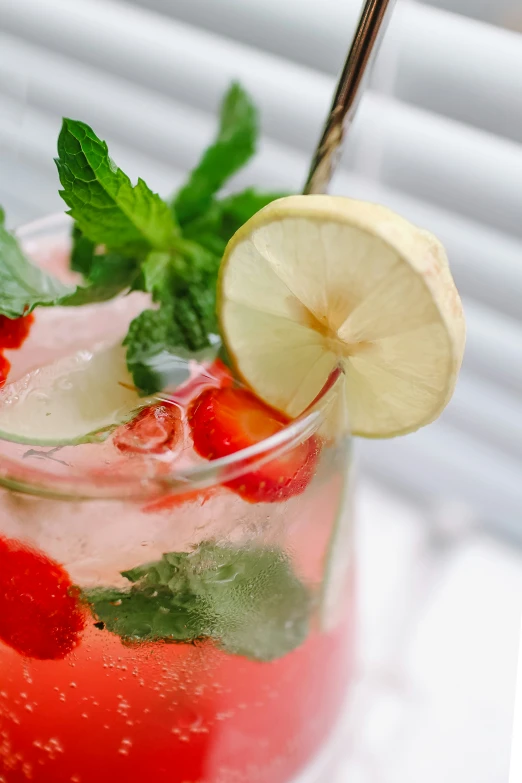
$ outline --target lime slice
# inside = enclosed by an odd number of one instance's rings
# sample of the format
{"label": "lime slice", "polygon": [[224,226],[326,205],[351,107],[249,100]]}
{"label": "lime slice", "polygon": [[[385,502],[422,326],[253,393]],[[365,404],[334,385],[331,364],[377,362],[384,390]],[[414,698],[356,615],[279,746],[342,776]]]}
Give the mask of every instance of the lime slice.
{"label": "lime slice", "polygon": [[120,344],[96,351],[81,350],[52,364],[32,371],[14,383],[9,384],[0,391],[0,439],[35,445],[67,445],[90,441],[103,440],[114,427],[132,418],[136,410],[147,402],[137,395],[125,363],[125,350]]}
{"label": "lime slice", "polygon": [[346,375],[346,399],[353,433],[369,437],[388,437],[413,431],[437,418],[451,398],[462,359],[465,340],[465,326],[461,303],[452,278],[444,250],[439,240],[382,206],[333,196],[294,196],[277,200],[257,213],[232,238],[223,257],[218,291],[220,323],[226,347],[241,377],[263,400],[293,417],[301,413],[320,392],[332,370],[340,363]]}

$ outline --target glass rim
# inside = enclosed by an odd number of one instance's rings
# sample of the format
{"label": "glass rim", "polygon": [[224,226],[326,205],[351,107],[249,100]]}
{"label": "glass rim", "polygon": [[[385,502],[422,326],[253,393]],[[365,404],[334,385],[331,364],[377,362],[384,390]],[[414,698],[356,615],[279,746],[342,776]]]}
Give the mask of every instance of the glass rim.
{"label": "glass rim", "polygon": [[[227,456],[207,461],[185,468],[176,468],[174,463],[171,470],[160,475],[147,476],[138,481],[135,474],[124,476],[92,476],[79,469],[77,474],[60,475],[42,467],[29,466],[20,460],[0,454],[0,486],[20,493],[66,500],[115,500],[152,501],[167,496],[176,496],[212,488],[253,471],[272,459],[283,456],[299,444],[317,434],[326,420],[339,391],[338,386],[344,375],[342,367],[338,365],[334,370],[317,396],[302,414],[289,422],[278,432],[253,445]],[[41,231],[62,230],[73,222],[66,213],[55,213],[23,225],[14,232],[22,241]]]}

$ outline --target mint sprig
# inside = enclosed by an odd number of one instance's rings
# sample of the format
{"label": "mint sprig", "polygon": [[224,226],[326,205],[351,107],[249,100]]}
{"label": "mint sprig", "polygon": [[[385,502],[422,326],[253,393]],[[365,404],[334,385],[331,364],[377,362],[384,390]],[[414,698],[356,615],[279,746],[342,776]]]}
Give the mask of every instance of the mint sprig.
{"label": "mint sprig", "polygon": [[182,234],[169,253],[151,254],[142,265],[144,289],[152,294],[159,310],[142,313],[133,323],[125,340],[129,369],[138,388],[146,395],[159,390],[170,374],[169,358],[182,348],[199,351],[212,345],[211,336],[218,333],[216,313],[216,284],[220,260],[228,241],[242,223],[277,195],[257,196],[253,190],[219,200],[215,196],[229,178],[247,162],[254,153],[258,134],[257,112],[249,96],[238,84],[234,83],[226,94],[221,106],[218,134],[170,205]]}
{"label": "mint sprig", "polygon": [[23,252],[14,236],[2,228],[0,235],[0,313],[16,319],[38,306],[75,306],[108,300],[132,290],[142,290],[151,294],[153,306],[133,320],[125,340],[128,366],[137,387],[143,394],[154,394],[175,374],[176,355],[210,349],[219,340],[216,310],[216,282],[221,257],[229,239],[246,220],[280,194],[260,193],[251,188],[236,194],[220,197],[219,192],[226,183],[254,154],[258,135],[258,116],[252,100],[239,84],[234,82],[222,100],[217,136],[170,204],[165,202],[140,179],[136,185],[110,158],[107,146],[86,123],[64,118],[58,141],[57,166],[62,187],[61,194],[74,221],[71,268],[83,276],[83,284],[77,287],[65,285],[33,265]]}
{"label": "mint sprig", "polygon": [[195,552],[167,553],[161,560],[121,573],[129,582],[129,589],[94,589],[83,593],[97,620],[103,623],[106,629],[127,641],[153,641],[190,642],[197,639],[210,638],[225,651],[260,661],[271,661],[283,656],[303,643],[308,633],[311,599],[308,590],[296,576],[286,555],[276,547],[239,547],[203,542]]}

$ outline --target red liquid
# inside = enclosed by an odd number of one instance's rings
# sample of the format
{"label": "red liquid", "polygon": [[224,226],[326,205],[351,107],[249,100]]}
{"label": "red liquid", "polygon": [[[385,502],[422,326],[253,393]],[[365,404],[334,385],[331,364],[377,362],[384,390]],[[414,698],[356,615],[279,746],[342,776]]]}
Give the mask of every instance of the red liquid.
{"label": "red liquid", "polygon": [[[294,651],[273,662],[257,662],[219,651],[210,641],[196,645],[159,643],[125,646],[117,636],[94,627],[91,617],[79,647],[63,661],[27,660],[0,641],[0,783],[232,783],[290,783],[323,746],[335,724],[345,698],[352,667],[353,645],[353,575],[347,550],[343,584],[339,585],[336,615],[344,619],[329,632],[318,632],[318,614],[311,618],[313,629],[304,643]],[[336,472],[287,519],[286,536],[280,537],[285,550],[291,552],[297,571],[306,584],[320,584],[327,550],[343,489],[344,475]]]}
{"label": "red liquid", "polygon": [[26,661],[0,643],[0,783],[143,783],[282,783],[286,783],[312,758],[327,738],[344,699],[351,666],[352,640],[352,617],[331,634],[311,634],[305,644],[287,656],[272,663],[260,663],[222,653],[207,642],[199,646],[158,644],[125,648],[118,638],[91,628],[79,649],[64,662]]}

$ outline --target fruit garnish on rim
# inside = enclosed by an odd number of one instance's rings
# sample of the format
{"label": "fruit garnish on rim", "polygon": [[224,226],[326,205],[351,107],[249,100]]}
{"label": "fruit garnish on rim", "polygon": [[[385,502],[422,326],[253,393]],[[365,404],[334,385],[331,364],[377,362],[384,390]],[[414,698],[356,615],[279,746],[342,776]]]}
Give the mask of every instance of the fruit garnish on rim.
{"label": "fruit garnish on rim", "polygon": [[341,197],[325,196],[295,196],[281,199],[264,208],[237,232],[227,247],[221,266],[218,289],[219,315],[222,335],[237,373],[265,402],[293,417],[302,412],[322,389],[334,367],[340,364],[346,376],[345,391],[352,432],[367,437],[388,437],[412,431],[436,419],[451,398],[463,357],[465,328],[461,303],[453,281],[443,247],[433,235],[417,228],[385,207]]}

